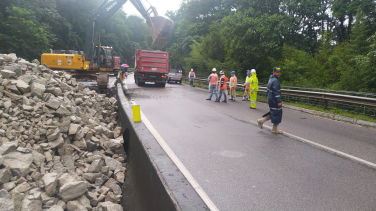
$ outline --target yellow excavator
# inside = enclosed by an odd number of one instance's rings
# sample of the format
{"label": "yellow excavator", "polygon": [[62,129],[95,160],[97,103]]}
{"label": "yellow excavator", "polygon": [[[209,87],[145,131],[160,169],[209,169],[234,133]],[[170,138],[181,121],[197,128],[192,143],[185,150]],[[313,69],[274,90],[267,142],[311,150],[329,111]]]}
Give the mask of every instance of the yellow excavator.
{"label": "yellow excavator", "polygon": [[[108,82],[108,75],[116,70],[115,66],[120,62],[115,57],[113,48],[106,46],[96,46],[100,39],[100,30],[109,18],[125,4],[128,0],[104,0],[97,9],[93,11],[89,18],[89,21],[86,33],[85,47],[83,52],[77,51],[53,50],[49,53],[42,54],[41,59],[41,63],[46,65],[53,69],[70,71],[74,77],[82,79],[97,79],[98,89],[106,89]],[[153,40],[152,45],[158,47],[163,47],[166,43],[172,32],[173,26],[173,21],[158,15],[156,9],[152,6],[147,10],[141,1],[142,0],[129,0],[146,20],[150,32]]]}

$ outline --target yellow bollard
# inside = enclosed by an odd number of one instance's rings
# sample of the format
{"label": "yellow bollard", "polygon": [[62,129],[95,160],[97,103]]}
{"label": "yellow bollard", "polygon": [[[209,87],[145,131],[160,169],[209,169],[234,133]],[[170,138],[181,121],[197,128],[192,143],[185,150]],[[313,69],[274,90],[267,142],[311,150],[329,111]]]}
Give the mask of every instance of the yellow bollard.
{"label": "yellow bollard", "polygon": [[141,118],[140,105],[134,105],[132,106],[133,114],[133,121],[136,122],[141,122]]}

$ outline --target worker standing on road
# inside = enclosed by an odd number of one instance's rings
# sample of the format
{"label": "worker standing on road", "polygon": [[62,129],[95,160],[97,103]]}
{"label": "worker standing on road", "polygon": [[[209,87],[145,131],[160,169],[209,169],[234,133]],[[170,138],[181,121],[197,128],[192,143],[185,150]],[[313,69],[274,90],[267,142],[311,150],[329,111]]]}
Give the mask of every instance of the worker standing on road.
{"label": "worker standing on road", "polygon": [[190,86],[193,86],[193,83],[195,78],[195,74],[193,70],[192,68],[188,76],[190,82]]}
{"label": "worker standing on road", "polygon": [[216,73],[216,68],[213,68],[212,70],[212,74],[208,77],[209,83],[210,94],[209,98],[205,99],[207,100],[211,100],[213,93],[214,92],[216,96],[216,101],[214,102],[219,102],[219,100],[217,90],[216,88],[218,79],[218,75]]}
{"label": "worker standing on road", "polygon": [[263,118],[257,120],[258,126],[262,129],[264,122],[271,119],[272,124],[273,122],[273,127],[271,131],[273,133],[277,134],[281,134],[284,132],[280,130],[278,130],[278,126],[281,122],[282,118],[282,112],[281,91],[281,87],[278,78],[280,77],[281,73],[281,69],[278,67],[274,67],[273,70],[273,75],[271,75],[267,85],[267,95],[270,111],[262,116]]}
{"label": "worker standing on road", "polygon": [[252,69],[251,72],[252,77],[251,75],[250,90],[250,108],[252,109],[256,109],[257,96],[258,88],[258,79],[256,74],[256,70],[254,69]]}
{"label": "worker standing on road", "polygon": [[221,70],[220,73],[221,77],[220,78],[219,87],[220,91],[219,96],[219,102],[223,93],[224,96],[224,100],[221,102],[227,103],[227,83],[228,79],[225,75],[223,70]]}
{"label": "worker standing on road", "polygon": [[230,85],[230,100],[235,101],[236,94],[237,78],[235,75],[235,71],[233,71],[231,72]]}
{"label": "worker standing on road", "polygon": [[249,101],[250,93],[251,77],[251,71],[249,70],[247,70],[247,76],[245,80],[245,89],[242,101]]}

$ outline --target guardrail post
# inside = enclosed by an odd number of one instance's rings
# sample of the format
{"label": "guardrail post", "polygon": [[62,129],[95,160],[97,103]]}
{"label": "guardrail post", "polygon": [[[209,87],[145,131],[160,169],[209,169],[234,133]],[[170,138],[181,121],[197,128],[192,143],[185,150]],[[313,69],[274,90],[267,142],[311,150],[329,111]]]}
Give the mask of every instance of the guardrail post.
{"label": "guardrail post", "polygon": [[328,100],[326,99],[324,99],[324,109],[327,110],[328,108]]}

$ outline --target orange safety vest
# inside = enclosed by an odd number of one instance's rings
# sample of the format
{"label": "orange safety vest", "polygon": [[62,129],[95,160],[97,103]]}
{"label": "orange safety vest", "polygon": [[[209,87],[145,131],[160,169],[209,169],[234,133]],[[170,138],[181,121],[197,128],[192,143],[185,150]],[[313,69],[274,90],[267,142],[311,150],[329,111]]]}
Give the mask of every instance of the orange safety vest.
{"label": "orange safety vest", "polygon": [[216,73],[213,73],[209,76],[211,76],[210,85],[216,85],[217,84],[218,76]]}
{"label": "orange safety vest", "polygon": [[234,76],[230,78],[230,87],[236,87],[237,83],[237,78],[238,77]]}
{"label": "orange safety vest", "polygon": [[[227,90],[227,84],[228,78],[224,75],[222,76],[221,76],[219,84],[220,89],[223,89]],[[224,83],[222,87],[221,88],[222,79],[224,79]]]}
{"label": "orange safety vest", "polygon": [[194,72],[190,72],[190,76],[194,76]]}

